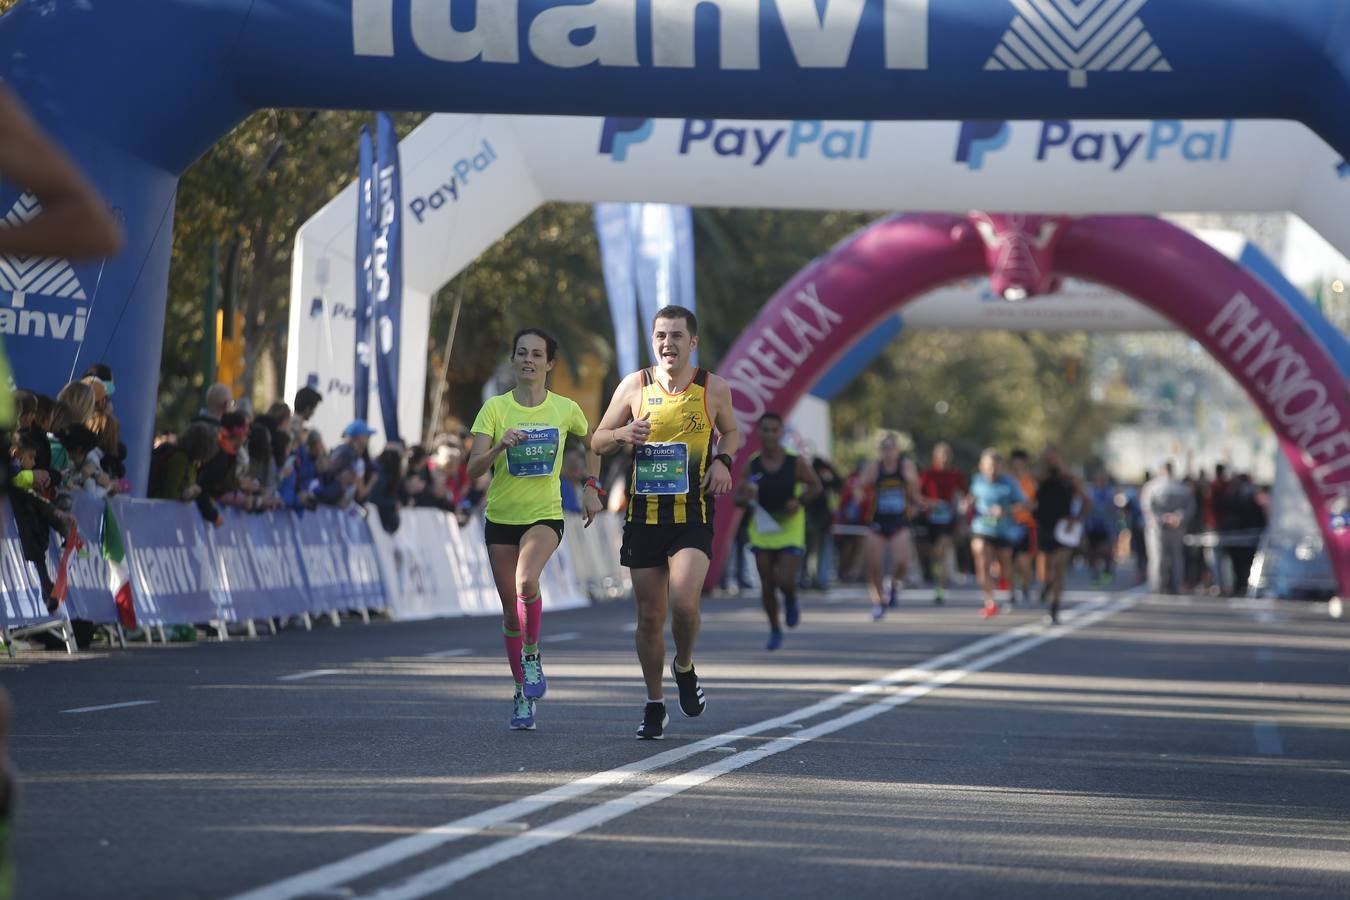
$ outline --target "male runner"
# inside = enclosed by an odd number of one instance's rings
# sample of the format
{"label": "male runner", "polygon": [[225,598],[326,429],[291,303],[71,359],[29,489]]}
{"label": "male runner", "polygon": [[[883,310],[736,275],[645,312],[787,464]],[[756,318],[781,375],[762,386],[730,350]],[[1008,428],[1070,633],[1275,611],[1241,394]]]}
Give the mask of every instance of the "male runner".
{"label": "male runner", "polygon": [[[668,605],[671,609],[675,654],[672,667],[683,715],[698,716],[707,708],[704,693],[694,670],[693,651],[699,628],[699,601],[712,554],[714,497],[728,493],[732,486],[731,465],[740,440],[728,381],[692,364],[691,355],[698,345],[697,319],[691,311],[676,305],[659,309],[653,321],[652,348],[657,365],[624,377],[593,437],[592,449],[604,456],[626,446],[635,450],[620,562],[631,570],[638,615],[635,642],[647,689],[647,701],[638,739],[662,739],[669,720],[663,698],[664,632]],[[714,453],[714,429],[719,436]]]}
{"label": "male runner", "polygon": [[777,593],[783,593],[784,617],[787,627],[795,628],[800,620],[797,592],[797,577],[806,549],[806,503],[820,494],[821,484],[814,470],[805,458],[787,450],[782,441],[783,423],[781,415],[771,411],[763,414],[757,424],[761,450],[750,461],[749,478],[742,482],[737,499],[738,505],[747,508],[749,542],[754,553],[761,584],[761,600],[772,631],[765,649],[777,650],[782,642]]}
{"label": "male runner", "polygon": [[935,604],[943,603],[948,574],[948,556],[952,548],[956,517],[955,512],[962,505],[966,484],[964,473],[952,465],[952,453],[949,443],[940,442],[933,447],[932,465],[921,474],[920,483],[921,504],[924,512],[924,528],[931,573],[936,585],[934,599]]}

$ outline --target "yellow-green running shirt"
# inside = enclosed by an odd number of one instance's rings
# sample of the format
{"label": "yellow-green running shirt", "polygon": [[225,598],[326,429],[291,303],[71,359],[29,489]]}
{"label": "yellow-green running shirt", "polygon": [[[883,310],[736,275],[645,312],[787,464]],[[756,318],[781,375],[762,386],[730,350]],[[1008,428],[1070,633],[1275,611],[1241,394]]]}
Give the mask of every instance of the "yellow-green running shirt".
{"label": "yellow-green running shirt", "polygon": [[494,446],[509,428],[527,431],[529,437],[520,444],[501,453],[495,462],[487,499],[486,516],[491,522],[507,525],[525,525],[544,520],[562,518],[559,472],[567,433],[583,437],[588,433],[588,423],[579,406],[571,399],[549,392],[544,402],[536,407],[521,406],[511,391],[489,399],[481,409],[471,429],[474,434],[489,436]]}

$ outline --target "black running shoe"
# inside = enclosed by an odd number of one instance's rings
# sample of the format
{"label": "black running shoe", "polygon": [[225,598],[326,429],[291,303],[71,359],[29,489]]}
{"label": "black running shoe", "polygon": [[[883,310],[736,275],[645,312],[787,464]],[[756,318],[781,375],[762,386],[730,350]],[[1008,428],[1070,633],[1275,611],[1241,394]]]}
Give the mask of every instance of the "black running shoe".
{"label": "black running shoe", "polygon": [[678,688],[679,696],[679,705],[682,713],[687,717],[696,717],[702,714],[706,707],[706,701],[703,690],[695,672],[692,668],[687,672],[682,673],[677,671],[672,660],[672,672]]}
{"label": "black running shoe", "polygon": [[664,702],[649,702],[645,705],[644,718],[636,733],[637,739],[648,740],[662,740],[664,736],[664,727],[669,724],[669,719]]}

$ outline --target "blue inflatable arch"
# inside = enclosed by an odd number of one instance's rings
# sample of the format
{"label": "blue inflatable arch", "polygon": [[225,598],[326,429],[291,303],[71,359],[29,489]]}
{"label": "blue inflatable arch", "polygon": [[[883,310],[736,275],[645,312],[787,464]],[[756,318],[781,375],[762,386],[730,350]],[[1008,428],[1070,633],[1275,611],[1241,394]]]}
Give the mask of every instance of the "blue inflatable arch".
{"label": "blue inflatable arch", "polygon": [[[703,116],[796,119],[1283,118],[1301,120],[1345,156],[1350,149],[1350,7],[1341,0],[893,0],[66,0],[25,0],[0,21],[0,73],[87,171],[117,209],[127,227],[127,250],[105,264],[74,265],[58,297],[16,275],[0,286],[0,331],[26,384],[50,392],[94,361],[108,362],[118,373],[118,403],[137,481],[143,485],[154,410],[177,177],[196,157],[253,110],[272,106],[661,117]],[[20,201],[21,186],[4,185],[0,215]]]}

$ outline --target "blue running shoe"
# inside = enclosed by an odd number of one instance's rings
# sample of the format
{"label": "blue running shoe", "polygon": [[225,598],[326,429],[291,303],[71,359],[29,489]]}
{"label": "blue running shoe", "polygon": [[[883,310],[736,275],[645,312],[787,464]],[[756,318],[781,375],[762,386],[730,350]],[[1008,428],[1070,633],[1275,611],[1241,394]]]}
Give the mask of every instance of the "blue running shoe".
{"label": "blue running shoe", "polygon": [[800,621],[800,609],[797,597],[793,596],[785,599],[785,623],[788,628],[793,628],[797,627]]}
{"label": "blue running shoe", "polygon": [[526,698],[521,690],[517,689],[514,698],[514,705],[510,725],[510,730],[535,730],[534,707],[534,702]]}
{"label": "blue running shoe", "polygon": [[522,666],[524,675],[523,690],[524,697],[531,701],[542,699],[546,695],[547,683],[542,668],[539,653],[522,655]]}
{"label": "blue running shoe", "polygon": [[770,651],[776,650],[780,648],[783,640],[783,634],[781,630],[771,630],[770,636],[766,645],[766,649]]}
{"label": "blue running shoe", "polygon": [[879,621],[885,616],[885,607],[881,605],[873,605],[871,613],[871,617],[873,621]]}

